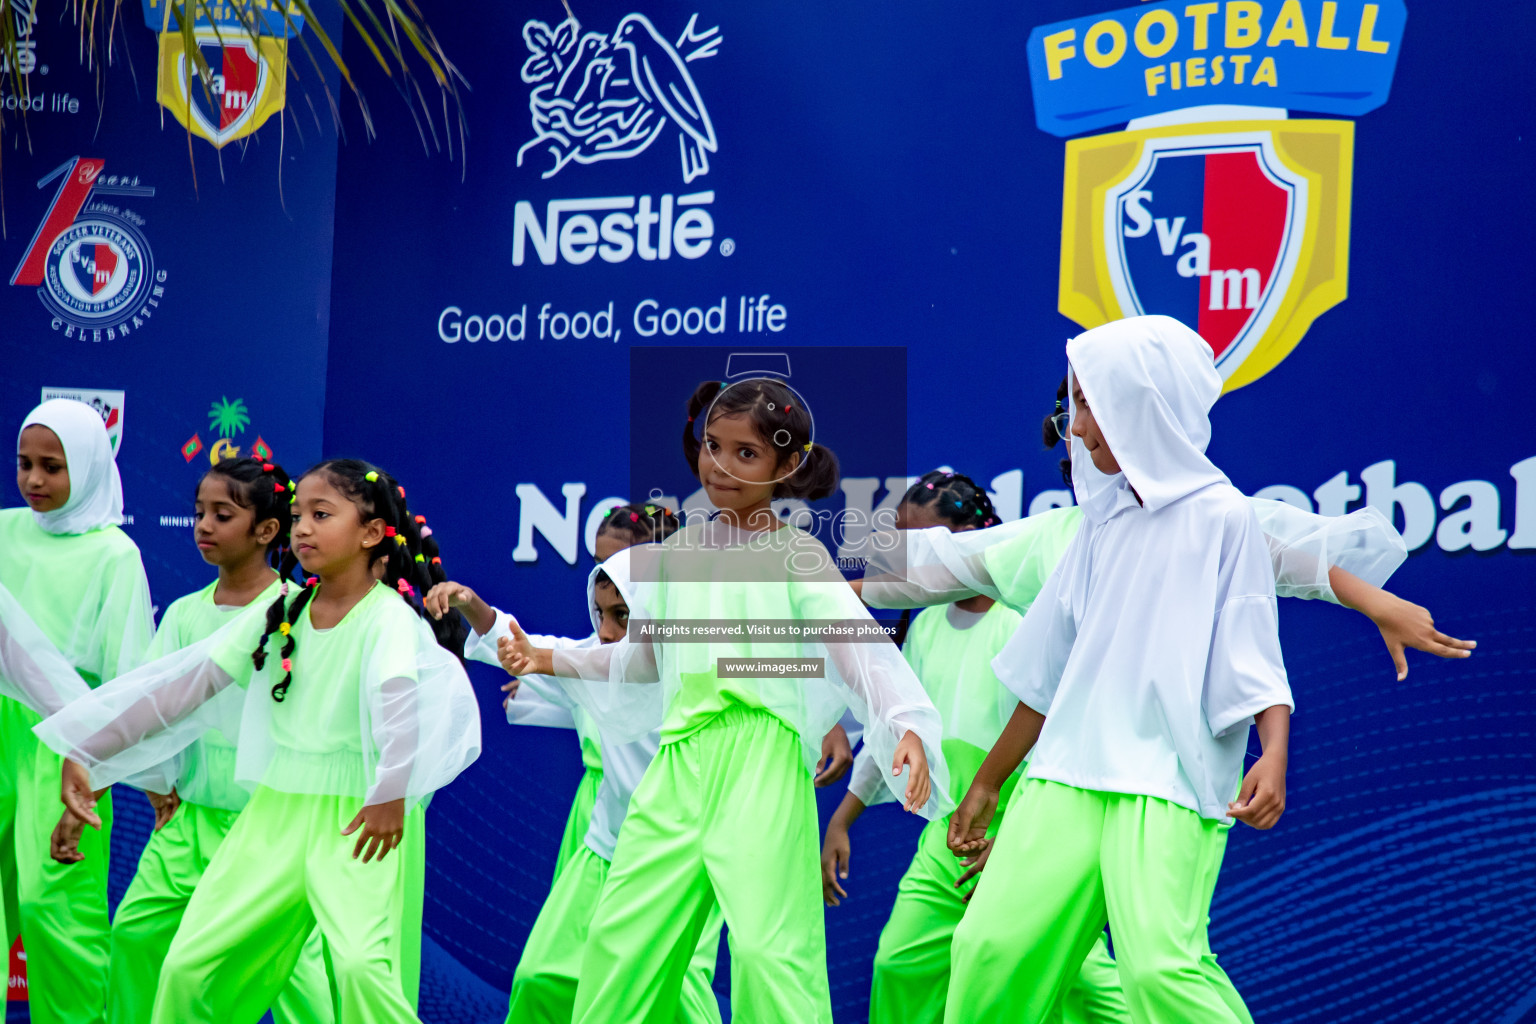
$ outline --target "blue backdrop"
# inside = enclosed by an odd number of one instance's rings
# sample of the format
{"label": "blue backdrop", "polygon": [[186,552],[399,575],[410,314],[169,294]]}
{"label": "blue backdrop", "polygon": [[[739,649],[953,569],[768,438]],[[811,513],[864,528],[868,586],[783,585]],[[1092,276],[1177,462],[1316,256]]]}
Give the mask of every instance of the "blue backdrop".
{"label": "blue backdrop", "polygon": [[[372,105],[375,139],[344,101],[344,144],[314,122],[325,101],[310,65],[270,121],[215,151],[207,136],[251,129],[262,102],[258,61],[225,54],[222,113],[194,94],[205,134],[189,139],[155,101],[156,33],[132,20],[121,32],[98,127],[93,72],[76,68],[72,25],[36,24],[32,89],[48,101],[4,145],[5,265],[20,272],[62,179],[36,184],[72,157],[104,160],[84,206],[37,263],[55,276],[0,288],[0,420],[16,425],[45,388],[123,392],[121,456],[129,514],[160,606],[207,581],[186,531],[192,486],[217,444],[249,451],[259,438],[292,470],[324,454],[366,456],[396,473],[437,530],[449,572],[543,631],[585,633],[586,539],[607,498],[629,498],[636,451],[675,474],[684,402],[697,380],[720,376],[719,352],[823,346],[905,348],[905,395],[850,356],[815,385],[845,427],[845,490],[824,504],[869,507],[900,492],[905,476],[947,464],[989,484],[1006,519],[1062,498],[1056,458],[1036,441],[1075,330],[1137,309],[1179,313],[1220,348],[1231,392],[1215,407],[1212,455],[1238,485],[1334,514],[1370,502],[1391,512],[1414,550],[1390,586],[1481,646],[1465,664],[1414,655],[1401,685],[1369,622],[1334,607],[1285,603],[1281,629],[1297,702],[1289,811],[1274,833],[1234,832],[1213,912],[1212,941],[1259,1021],[1536,1021],[1536,967],[1522,926],[1536,911],[1530,833],[1536,825],[1531,554],[1536,548],[1536,413],[1525,392],[1534,369],[1521,299],[1530,278],[1533,83],[1524,68],[1534,18],[1525,6],[1322,2],[1197,5],[1076,0],[910,11],[885,5],[573,3],[579,27],[553,2],[434,4],[426,13],[465,79],[466,148],[447,157],[441,118],[424,135],[350,34],[344,51]],[[485,756],[432,807],[423,1018],[499,1020],[513,966],[542,899],[579,764],[572,736],[501,726],[494,677],[482,675]],[[836,1018],[862,1018],[876,938],[918,829],[895,810],[875,808],[855,828],[851,900],[826,914]],[[104,226],[136,227],[164,291],[130,332],[79,336],[124,313],[132,269],[151,262]],[[695,365],[636,386],[631,351],[649,345],[700,347]],[[892,404],[905,408],[904,458],[868,441]]]}

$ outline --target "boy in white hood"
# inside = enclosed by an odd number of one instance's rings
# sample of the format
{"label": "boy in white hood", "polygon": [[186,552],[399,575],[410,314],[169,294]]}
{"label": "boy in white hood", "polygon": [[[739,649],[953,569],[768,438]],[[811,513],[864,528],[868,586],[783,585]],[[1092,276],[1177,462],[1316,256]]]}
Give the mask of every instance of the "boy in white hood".
{"label": "boy in white hood", "polygon": [[[1273,568],[1253,506],[1203,454],[1210,437],[1208,411],[1222,390],[1210,349],[1200,337],[1171,317],[1149,316],[1118,321],[1079,335],[1066,346],[1072,373],[1073,485],[1085,522],[1010,642],[993,664],[999,678],[1022,701],[951,820],[951,849],[982,851],[1001,785],[1033,747],[1015,813],[1006,817],[974,898],[955,935],[947,1021],[1046,1020],[1106,923],[1110,926],[1127,1003],[1135,1021],[1183,1024],[1237,1021],[1241,1001],[1221,972],[1204,972],[1205,882],[1220,867],[1222,826],[1230,817],[1269,829],[1283,812],[1291,697],[1278,640]],[[1249,723],[1257,721],[1264,754],[1242,778]]]}

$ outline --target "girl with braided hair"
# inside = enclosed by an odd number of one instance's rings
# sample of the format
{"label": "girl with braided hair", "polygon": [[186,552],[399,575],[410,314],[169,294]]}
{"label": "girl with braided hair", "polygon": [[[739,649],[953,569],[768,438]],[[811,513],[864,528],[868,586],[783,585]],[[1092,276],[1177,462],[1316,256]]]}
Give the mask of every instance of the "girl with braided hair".
{"label": "girl with braided hair", "polygon": [[[678,643],[633,629],[616,643],[585,649],[552,650],[534,645],[515,622],[501,644],[502,664],[511,673],[557,675],[583,683],[606,739],[626,743],[658,729],[658,750],[631,798],[582,956],[572,1021],[675,1020],[695,946],[718,905],[731,943],[733,1012],[739,1019],[831,1022],[831,1007],[816,862],[818,831],[813,774],[825,736],[847,708],[854,712],[894,794],[911,812],[940,817],[949,804],[937,713],[895,648],[874,632],[875,642],[844,642],[758,633],[780,623],[822,620],[878,631],[815,536],[783,521],[771,506],[775,498],[821,499],[837,488],[837,459],[812,437],[813,423],[800,396],[779,380],[757,378],[700,384],[688,402],[682,454],[717,511],[708,521],[689,522],[663,544],[629,548],[630,582],[650,584],[645,605],[648,621],[712,619],[720,639]],[[776,670],[807,663],[819,667],[782,676]]]}
{"label": "girl with braided hair", "polygon": [[[190,898],[251,794],[235,782],[235,746],[231,739],[213,729],[194,741],[167,767],[168,797],[156,802],[156,827],[140,858],[137,872],[113,918],[105,1019],[112,1022],[149,1021],[163,961],[185,913]],[[281,466],[249,457],[214,463],[196,487],[194,540],[204,560],[219,570],[215,582],[172,603],[164,613],[146,658],[150,661],[209,637],[248,606],[268,607],[279,595],[280,579],[274,568],[288,548],[293,484]],[[290,979],[270,1008],[278,1024],[328,1023],[334,1019],[318,933],[312,931]],[[83,860],[67,832],[77,836],[84,824],[66,809],[55,843],[54,858],[68,863]]]}
{"label": "girl with braided hair", "polygon": [[[449,623],[427,621],[416,597],[443,574],[435,543],[407,506],[404,489],[383,470],[355,459],[323,461],[297,480],[290,548],[280,560],[280,592],[267,608],[253,606],[208,638],[128,673],[66,708],[37,729],[40,739],[67,757],[62,797],[74,813],[94,825],[91,790],[171,758],[210,729],[238,730],[235,779],[255,790],[194,892],[163,964],[151,1019],[156,1022],[255,1020],[271,1005],[292,972],[306,938],[317,924],[330,973],[333,1012],[338,1021],[415,1021],[424,872],[423,802],[479,756],[479,710],[461,663],[439,643],[453,634]],[[312,575],[295,595],[286,575],[297,567]],[[371,570],[380,556],[386,560],[382,581]]]}
{"label": "girl with braided hair", "polygon": [[[950,770],[951,795],[957,803],[966,793],[976,770],[1001,733],[1016,702],[993,673],[991,663],[1019,627],[1021,614],[984,594],[975,594],[944,606],[928,608],[914,618],[909,608],[902,615],[903,654],[943,717],[943,753]],[[949,981],[951,941],[972,894],[985,857],[958,858],[947,847],[948,817],[929,822],[920,836],[917,850],[901,881],[874,960],[870,1002],[870,1024],[938,1024],[943,1018]],[[897,505],[897,530],[941,529],[957,534],[994,527],[1000,522],[987,491],[962,473],[934,470],[917,479]],[[879,765],[861,749],[847,792],[827,827],[822,854],[823,899],[832,907],[848,896],[842,884],[849,876],[850,850],[849,828],[869,805],[887,801]],[[1105,1024],[1129,1020],[1112,960],[1101,937],[1070,994],[1063,1024]],[[1004,804],[1018,778],[1016,774],[1005,788]],[[989,834],[994,836],[1002,818],[999,814]]]}

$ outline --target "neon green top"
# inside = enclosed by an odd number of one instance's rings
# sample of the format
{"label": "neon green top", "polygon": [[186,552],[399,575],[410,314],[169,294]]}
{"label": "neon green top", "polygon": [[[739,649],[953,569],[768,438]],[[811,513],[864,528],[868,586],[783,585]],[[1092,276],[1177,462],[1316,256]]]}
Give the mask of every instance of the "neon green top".
{"label": "neon green top", "polygon": [[153,620],[146,576],[137,546],[119,527],[111,526],[81,534],[57,535],[42,531],[28,508],[0,509],[0,581],[91,688],[138,665],[153,635]]}
{"label": "neon green top", "polygon": [[[241,811],[249,798],[249,792],[235,782],[236,745],[217,730],[209,730],[179,754],[176,781],[178,795],[187,802],[228,811]],[[213,598],[218,584],[216,580],[203,589],[178,599],[165,612],[148,656],[151,660],[189,646],[212,635],[247,609],[215,605]],[[266,608],[277,598],[281,582],[275,581],[246,607]]]}

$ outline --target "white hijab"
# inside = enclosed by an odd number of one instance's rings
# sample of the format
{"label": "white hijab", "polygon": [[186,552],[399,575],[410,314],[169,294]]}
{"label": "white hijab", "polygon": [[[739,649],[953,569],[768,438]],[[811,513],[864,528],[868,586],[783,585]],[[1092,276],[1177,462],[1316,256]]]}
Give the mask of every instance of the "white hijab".
{"label": "white hijab", "polygon": [[1102,522],[1135,498],[1127,492],[1127,483],[1150,512],[1212,484],[1228,481],[1204,454],[1211,435],[1208,413],[1221,392],[1221,379],[1214,366],[1212,350],[1198,334],[1172,317],[1154,315],[1126,318],[1087,331],[1068,342],[1067,351],[1073,379],[1080,387],[1122,472],[1109,477],[1097,470],[1079,438],[1072,437],[1072,471],[1077,500],[1091,520]]}
{"label": "white hijab", "polygon": [[70,482],[70,495],[64,506],[52,512],[33,513],[38,526],[48,533],[58,535],[81,534],[121,523],[123,506],[121,481],[103,419],[89,406],[73,399],[51,399],[40,404],[25,419],[22,429],[35,424],[47,427],[58,437],[64,450]]}

